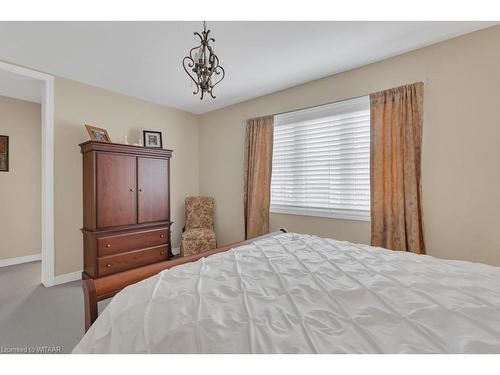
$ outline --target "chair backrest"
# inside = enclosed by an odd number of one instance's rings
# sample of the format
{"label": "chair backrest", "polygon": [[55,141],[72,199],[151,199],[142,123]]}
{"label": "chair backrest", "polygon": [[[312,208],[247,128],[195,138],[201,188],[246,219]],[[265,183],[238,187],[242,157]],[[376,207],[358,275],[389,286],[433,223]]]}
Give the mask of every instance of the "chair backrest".
{"label": "chair backrest", "polygon": [[210,197],[187,197],[185,200],[185,224],[186,230],[193,229],[203,228],[204,229],[214,229],[214,198]]}

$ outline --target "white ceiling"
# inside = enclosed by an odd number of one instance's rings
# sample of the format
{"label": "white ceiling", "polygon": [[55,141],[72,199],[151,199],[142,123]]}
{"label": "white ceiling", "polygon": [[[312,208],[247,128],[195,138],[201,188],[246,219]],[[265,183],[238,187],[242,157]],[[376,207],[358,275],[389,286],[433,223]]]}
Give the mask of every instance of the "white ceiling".
{"label": "white ceiling", "polygon": [[495,22],[207,22],[216,40],[215,50],[227,74],[225,79],[214,91],[218,99],[206,98],[202,101],[193,95],[190,81],[181,66],[181,60],[197,42],[192,32],[201,30],[202,22],[0,22],[0,60],[17,64],[146,100],[196,113],[202,113],[377,61],[495,24]]}
{"label": "white ceiling", "polygon": [[44,83],[42,81],[0,70],[0,96],[5,96],[38,103],[41,103],[41,96]]}

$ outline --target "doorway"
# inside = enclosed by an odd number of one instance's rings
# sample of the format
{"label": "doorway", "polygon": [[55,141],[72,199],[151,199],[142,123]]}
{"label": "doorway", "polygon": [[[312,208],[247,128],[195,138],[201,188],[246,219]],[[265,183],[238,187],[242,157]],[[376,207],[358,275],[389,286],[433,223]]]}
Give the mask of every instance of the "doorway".
{"label": "doorway", "polygon": [[[46,288],[55,285],[54,252],[54,77],[50,75],[40,72],[4,62],[0,62],[0,72],[26,78],[26,80],[38,82],[40,106],[41,104],[41,139],[42,143],[41,152],[41,200],[42,204],[41,211],[41,231],[42,235],[41,246],[42,273],[41,278],[42,283]],[[19,89],[21,85],[13,85],[10,89],[15,91]],[[8,92],[1,95],[7,96]]]}

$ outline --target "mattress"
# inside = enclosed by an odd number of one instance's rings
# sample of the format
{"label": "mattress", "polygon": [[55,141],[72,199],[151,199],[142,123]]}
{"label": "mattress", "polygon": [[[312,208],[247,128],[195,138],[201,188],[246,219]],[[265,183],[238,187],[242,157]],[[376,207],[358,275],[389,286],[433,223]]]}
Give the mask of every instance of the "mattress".
{"label": "mattress", "polygon": [[445,260],[308,235],[286,233],[267,238],[167,270],[124,289],[116,295],[76,347],[73,353],[491,353],[500,353],[500,268],[470,262]]}

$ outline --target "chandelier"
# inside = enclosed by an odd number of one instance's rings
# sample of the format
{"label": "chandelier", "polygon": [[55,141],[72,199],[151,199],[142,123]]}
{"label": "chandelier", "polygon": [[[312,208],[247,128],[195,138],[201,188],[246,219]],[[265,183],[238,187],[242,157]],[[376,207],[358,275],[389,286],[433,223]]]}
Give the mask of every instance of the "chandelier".
{"label": "chandelier", "polygon": [[215,42],[215,38],[209,38],[210,30],[207,30],[205,21],[204,20],[202,33],[195,32],[194,35],[199,37],[201,44],[189,50],[189,56],[183,57],[182,64],[184,69],[196,86],[196,91],[192,92],[195,96],[201,91],[200,101],[204,98],[205,93],[209,93],[212,98],[216,98],[213,94],[213,88],[225,78],[225,72],[223,67],[219,65],[219,58],[214,54],[213,47],[209,44]]}

